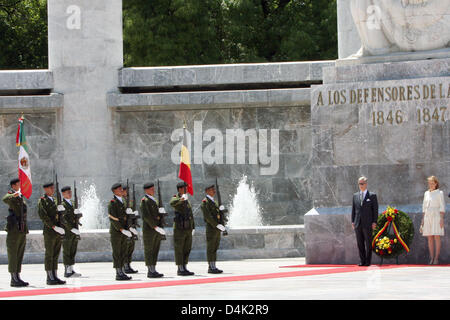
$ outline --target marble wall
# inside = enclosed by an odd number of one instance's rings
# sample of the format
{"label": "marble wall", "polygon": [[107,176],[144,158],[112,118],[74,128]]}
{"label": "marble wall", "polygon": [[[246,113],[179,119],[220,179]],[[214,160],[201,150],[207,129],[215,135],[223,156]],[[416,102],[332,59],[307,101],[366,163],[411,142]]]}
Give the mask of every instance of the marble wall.
{"label": "marble wall", "polygon": [[[239,181],[244,174],[254,186],[261,206],[263,220],[267,225],[303,224],[303,216],[312,206],[311,174],[312,170],[310,159],[311,151],[311,139],[310,110],[309,106],[293,106],[289,107],[212,109],[169,111],[115,112],[115,122],[116,156],[119,163],[121,179],[136,183],[139,194],[143,193],[141,186],[146,181],[155,181],[160,178],[166,210],[171,208],[167,205],[171,197],[176,191],[177,177],[179,166],[179,157],[175,157],[176,163],[172,162],[171,154],[180,140],[170,138],[175,129],[182,128],[184,121],[192,136],[191,155],[191,167],[195,192],[191,201],[194,207],[194,215],[199,226],[203,224],[202,214],[199,207],[204,195],[203,191],[206,184],[218,179],[223,200],[228,207],[231,203]],[[226,155],[226,129],[255,129],[258,135],[260,129],[277,129],[279,134],[279,150],[275,150],[273,155],[279,159],[278,170],[273,174],[267,175],[261,174],[262,163],[250,164],[248,140],[245,146],[245,164],[227,162]],[[223,154],[217,154],[215,163],[208,163],[206,159],[199,160],[199,144],[194,145],[194,135],[203,134],[210,129],[217,129],[223,136]],[[212,143],[203,137],[202,150]]]}

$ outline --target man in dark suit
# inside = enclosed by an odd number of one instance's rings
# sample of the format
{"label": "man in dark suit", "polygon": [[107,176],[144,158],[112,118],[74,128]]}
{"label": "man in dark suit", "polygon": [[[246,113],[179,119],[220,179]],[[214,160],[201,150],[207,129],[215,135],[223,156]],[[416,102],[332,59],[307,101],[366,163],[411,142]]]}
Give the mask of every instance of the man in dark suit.
{"label": "man in dark suit", "polygon": [[378,203],[376,194],[367,190],[367,177],[361,177],[358,181],[360,191],[353,195],[352,212],[351,220],[352,222],[352,226],[355,231],[358,249],[359,250],[360,262],[359,266],[369,266],[371,263],[372,247],[371,249],[372,234],[372,230],[376,228],[378,215]]}

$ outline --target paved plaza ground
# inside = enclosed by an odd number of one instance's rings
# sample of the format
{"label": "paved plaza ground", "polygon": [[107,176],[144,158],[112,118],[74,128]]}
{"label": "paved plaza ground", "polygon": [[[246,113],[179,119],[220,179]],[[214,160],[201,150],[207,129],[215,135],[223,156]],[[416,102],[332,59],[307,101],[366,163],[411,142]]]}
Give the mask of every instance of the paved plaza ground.
{"label": "paved plaza ground", "polygon": [[10,278],[6,265],[0,265],[0,299],[82,300],[140,300],[144,299],[161,300],[336,300],[368,300],[372,299],[395,300],[426,300],[431,299],[450,300],[450,266],[396,265],[373,265],[369,267],[360,267],[353,265],[305,265],[305,258],[285,258],[283,259],[260,259],[229,261],[218,261],[217,266],[225,271],[217,275],[208,274],[206,262],[194,261],[187,265],[191,271],[195,272],[195,276],[183,277],[176,275],[176,268],[173,262],[165,261],[158,263],[157,270],[165,275],[162,279],[147,279],[144,261],[133,262],[132,266],[139,271],[131,281],[114,281],[115,272],[111,263],[76,263],[75,270],[81,273],[83,277],[70,279],[63,278],[63,265],[59,265],[59,278],[67,280],[67,285],[57,286],[47,286],[45,280],[44,266],[40,264],[24,264],[21,277],[31,285],[26,288],[13,288],[9,286]]}

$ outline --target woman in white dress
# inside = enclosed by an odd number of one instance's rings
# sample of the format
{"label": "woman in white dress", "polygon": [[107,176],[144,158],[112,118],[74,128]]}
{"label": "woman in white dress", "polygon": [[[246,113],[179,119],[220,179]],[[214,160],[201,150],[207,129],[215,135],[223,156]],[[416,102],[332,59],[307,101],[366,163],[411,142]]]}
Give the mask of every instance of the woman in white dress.
{"label": "woman in white dress", "polygon": [[443,191],[439,190],[439,180],[434,176],[427,178],[429,189],[425,192],[423,202],[423,213],[424,213],[421,224],[421,229],[422,235],[428,237],[428,245],[430,256],[430,260],[429,264],[439,264],[438,260],[441,247],[441,241],[440,237],[444,235],[444,224],[445,204]]}

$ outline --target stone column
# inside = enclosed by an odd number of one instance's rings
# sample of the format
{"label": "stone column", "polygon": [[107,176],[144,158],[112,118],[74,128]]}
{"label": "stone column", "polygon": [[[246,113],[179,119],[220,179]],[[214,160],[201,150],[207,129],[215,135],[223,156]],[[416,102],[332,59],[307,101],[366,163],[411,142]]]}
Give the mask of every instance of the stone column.
{"label": "stone column", "polygon": [[118,179],[113,145],[113,121],[112,112],[108,109],[106,101],[107,93],[118,91],[118,71],[123,65],[122,12],[122,0],[48,0],[48,44],[49,66],[54,78],[54,91],[64,95],[64,106],[57,116],[57,156],[54,160],[54,164],[60,178],[60,185],[73,183],[73,178],[81,182],[87,180],[96,184],[98,194],[103,200],[110,195],[109,188],[112,181]]}

